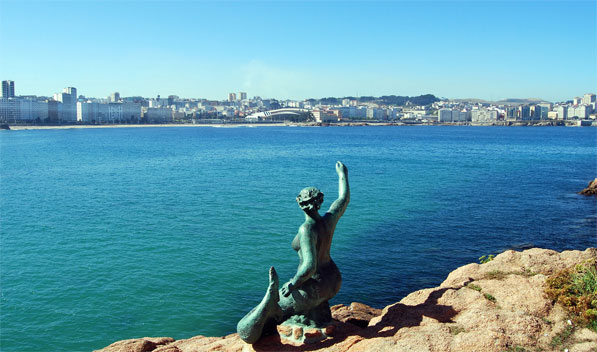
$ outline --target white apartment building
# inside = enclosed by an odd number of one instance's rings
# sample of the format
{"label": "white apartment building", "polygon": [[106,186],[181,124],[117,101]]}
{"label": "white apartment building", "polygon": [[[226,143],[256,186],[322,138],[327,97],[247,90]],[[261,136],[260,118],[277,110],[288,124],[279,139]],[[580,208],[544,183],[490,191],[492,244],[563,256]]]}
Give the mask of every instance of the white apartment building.
{"label": "white apartment building", "polygon": [[314,110],[313,109],[312,114],[316,122],[334,122],[338,120],[338,118],[336,115],[319,110]]}
{"label": "white apartment building", "polygon": [[593,108],[589,105],[579,105],[575,106],[570,106],[568,109],[568,119],[587,119],[592,109]]}
{"label": "white apartment building", "polygon": [[492,122],[497,120],[498,116],[498,111],[494,110],[482,109],[475,109],[471,111],[471,121],[474,122]]}
{"label": "white apartment building", "polygon": [[285,105],[286,107],[297,108],[303,108],[304,105],[303,102],[297,101],[289,101],[291,100],[287,101]]}
{"label": "white apartment building", "polygon": [[[455,122],[462,122],[471,121],[471,112],[466,110],[458,111],[460,110],[453,110],[452,113],[452,121]],[[458,116],[457,118],[455,117]]]}
{"label": "white apartment building", "polygon": [[100,123],[102,121],[106,119],[106,116],[101,116],[104,118],[99,118],[98,110],[100,105],[104,105],[107,109],[107,104],[101,104],[94,102],[77,102],[77,121],[86,122],[96,122]]}
{"label": "white apartment building", "polygon": [[586,104],[589,105],[596,102],[597,101],[597,97],[596,94],[590,93],[588,93],[583,95],[582,104]]}
{"label": "white apartment building", "polygon": [[44,120],[48,118],[48,101],[40,101],[31,99],[15,98],[0,98],[0,120],[10,122],[35,120],[37,119]]}
{"label": "white apartment building", "polygon": [[462,122],[471,121],[471,112],[466,110],[450,109],[439,109],[438,112],[438,122]]}
{"label": "white apartment building", "polygon": [[413,108],[415,109],[403,109],[401,113],[402,113],[402,119],[422,119],[429,115],[429,110],[427,109]]}
{"label": "white apartment building", "polygon": [[439,109],[438,112],[438,122],[452,122],[452,110],[450,109]]}
{"label": "white apartment building", "polygon": [[341,118],[346,119],[363,119],[367,117],[367,108],[363,107],[349,106],[351,107],[342,107],[338,108],[339,112]]}
{"label": "white apartment building", "polygon": [[19,103],[19,120],[34,120],[38,119],[43,120],[48,118],[48,103],[45,101],[39,101],[27,99],[18,99]]}
{"label": "white apartment building", "polygon": [[142,113],[143,117],[146,121],[154,123],[159,122],[173,122],[173,111],[169,108],[154,108],[148,107],[150,108],[142,108]]}
{"label": "white apartment building", "polygon": [[121,121],[122,119],[122,104],[116,103],[109,103],[108,106],[108,120],[111,122],[117,121]]}
{"label": "white apartment building", "polygon": [[0,121],[6,121],[8,122],[15,121],[20,118],[20,105],[17,99],[13,98],[6,98],[2,97],[0,100]]}
{"label": "white apartment building", "polygon": [[398,119],[401,109],[395,108],[388,108],[387,111],[387,118],[390,120],[394,120]]}
{"label": "white apartment building", "polygon": [[54,100],[60,102],[62,107],[62,111],[58,118],[60,120],[72,122],[77,121],[77,95],[76,97],[77,92],[76,88],[72,87],[63,88],[63,92],[59,93],[55,93],[53,96]]}
{"label": "white apartment building", "polygon": [[375,108],[367,108],[366,111],[366,117],[369,119],[381,120],[385,120],[387,117],[385,109]]}
{"label": "white apartment building", "polygon": [[126,121],[130,121],[132,122],[139,121],[141,118],[141,103],[123,102],[125,103],[121,103],[122,107],[122,119]]}
{"label": "white apartment building", "polygon": [[140,120],[141,116],[141,105],[137,103],[130,103],[112,103],[108,104],[108,119],[111,121],[125,122],[132,121],[136,121]]}
{"label": "white apartment building", "polygon": [[141,120],[141,104],[137,103],[123,102],[125,103],[111,103],[107,104],[94,102],[78,102],[76,106],[76,120],[83,122],[94,122],[98,123],[117,122],[133,122]]}
{"label": "white apartment building", "polygon": [[76,105],[74,104],[67,104],[63,103],[62,106],[62,115],[61,120],[66,121],[72,122],[77,121],[76,109]]}
{"label": "white apartment building", "polygon": [[568,114],[567,116],[568,110],[569,109],[565,106],[557,106],[555,109],[555,110],[557,114],[557,119],[560,120],[564,120],[568,119]]}

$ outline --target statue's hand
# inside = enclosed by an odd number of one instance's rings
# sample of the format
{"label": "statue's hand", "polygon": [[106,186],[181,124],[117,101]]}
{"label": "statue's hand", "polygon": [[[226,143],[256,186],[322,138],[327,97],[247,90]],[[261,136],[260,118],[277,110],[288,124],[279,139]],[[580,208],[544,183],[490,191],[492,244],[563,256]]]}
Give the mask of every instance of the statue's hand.
{"label": "statue's hand", "polygon": [[288,282],[282,287],[281,292],[284,297],[288,297],[293,290],[294,290],[294,285],[290,282]]}
{"label": "statue's hand", "polygon": [[345,165],[342,162],[338,161],[337,160],[336,166],[336,170],[338,174],[338,175],[342,175],[347,173],[347,169]]}

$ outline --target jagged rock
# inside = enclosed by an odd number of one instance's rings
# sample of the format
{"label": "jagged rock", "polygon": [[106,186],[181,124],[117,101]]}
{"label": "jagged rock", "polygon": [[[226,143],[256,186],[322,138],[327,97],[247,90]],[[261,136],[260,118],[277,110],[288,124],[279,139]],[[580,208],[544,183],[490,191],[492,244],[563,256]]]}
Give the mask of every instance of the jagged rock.
{"label": "jagged rock", "polygon": [[351,323],[363,328],[366,327],[371,319],[381,314],[383,310],[370,307],[364,304],[356,302],[352,302],[349,307],[342,304],[331,306],[332,315],[333,319],[346,323]]}
{"label": "jagged rock", "polygon": [[114,343],[99,351],[110,352],[145,352],[154,351],[157,347],[171,343],[175,341],[173,338],[167,337],[160,337],[154,338],[144,337],[146,338],[132,339],[119,341]]}
{"label": "jagged rock", "polygon": [[[224,337],[207,337],[199,336],[158,346],[154,351],[159,352],[231,351],[240,352],[265,351],[310,351],[343,352],[388,351],[426,351],[435,352],[466,351],[512,351],[517,350],[540,351],[595,351],[597,347],[597,333],[590,330],[577,328],[567,340],[558,344],[553,343],[569,327],[568,314],[564,308],[545,297],[543,290],[546,276],[590,258],[597,258],[597,248],[590,248],[584,251],[564,251],[560,253],[550,250],[533,248],[522,252],[506,251],[485,264],[468,264],[453,271],[439,287],[420,290],[412,293],[397,303],[388,306],[380,311],[359,303],[353,303],[349,306],[339,305],[332,307],[335,324],[333,335],[324,340],[307,345],[296,345],[280,339],[279,335],[265,337],[254,345],[246,345],[235,333]],[[105,348],[103,352],[148,351],[140,349],[122,349],[122,344],[129,345],[131,341],[150,340],[146,339],[120,341]],[[367,322],[367,326],[359,327],[350,321]]]}
{"label": "jagged rock", "polygon": [[592,196],[597,196],[597,179],[596,177],[593,181],[589,182],[588,186],[580,192],[579,193],[583,195],[589,196],[594,195]]}

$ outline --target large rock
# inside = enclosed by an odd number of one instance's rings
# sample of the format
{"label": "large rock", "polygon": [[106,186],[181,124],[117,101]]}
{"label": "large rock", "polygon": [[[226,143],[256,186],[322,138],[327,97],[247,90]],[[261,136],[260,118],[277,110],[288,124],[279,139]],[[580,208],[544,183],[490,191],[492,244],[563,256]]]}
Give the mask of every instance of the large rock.
{"label": "large rock", "polygon": [[175,341],[173,338],[167,337],[159,337],[155,338],[145,337],[146,338],[132,339],[119,341],[114,343],[103,349],[104,351],[117,352],[144,352],[153,351],[160,346],[169,344]]}
{"label": "large rock", "polygon": [[597,196],[597,179],[596,177],[593,181],[589,182],[588,186],[580,192],[579,193],[583,195],[589,196],[594,195],[592,196]]}
{"label": "large rock", "polygon": [[370,307],[364,304],[356,302],[352,302],[348,307],[342,304],[332,306],[331,309],[333,319],[345,323],[350,323],[358,326],[363,328],[368,326],[371,319],[382,314],[382,310]]}
{"label": "large rock", "polygon": [[[470,264],[454,270],[439,287],[420,290],[412,293],[397,303],[387,306],[381,311],[359,303],[353,303],[349,306],[339,305],[332,307],[335,324],[333,335],[322,341],[307,345],[296,345],[280,339],[278,335],[266,337],[253,346],[245,344],[235,333],[224,337],[197,337],[156,345],[154,352],[231,351],[245,352],[256,351],[329,351],[333,352],[386,351],[512,351],[521,350],[562,351],[567,348],[571,352],[597,351],[597,333],[569,325],[566,310],[545,297],[543,291],[545,280],[549,275],[587,259],[597,257],[597,248],[590,248],[584,251],[566,251],[559,253],[555,251],[535,248],[520,252],[506,251],[485,264]],[[139,347],[151,339],[146,339],[120,341],[100,351],[107,352],[150,351]],[[561,342],[562,338],[571,327],[575,328],[570,337]]]}

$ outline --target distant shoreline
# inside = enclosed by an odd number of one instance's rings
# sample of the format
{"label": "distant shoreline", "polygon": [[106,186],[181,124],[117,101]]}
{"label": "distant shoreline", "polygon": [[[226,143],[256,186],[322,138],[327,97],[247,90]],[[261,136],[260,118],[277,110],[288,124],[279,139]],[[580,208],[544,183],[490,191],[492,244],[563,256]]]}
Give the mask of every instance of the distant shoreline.
{"label": "distant shoreline", "polygon": [[[361,121],[330,123],[296,123],[292,122],[258,123],[211,123],[189,124],[113,124],[91,125],[8,125],[11,130],[37,130],[60,129],[117,128],[146,128],[169,127],[205,127],[224,128],[247,127],[330,127],[377,126],[468,126],[472,127],[485,126],[520,127],[542,127],[549,126],[578,127],[578,120],[570,121],[502,121],[487,123],[438,123],[436,122],[428,123],[381,122],[377,121],[367,122]],[[593,123],[590,125],[583,125],[583,127],[597,127],[597,124]]]}
{"label": "distant shoreline", "polygon": [[9,125],[11,130],[30,130],[63,129],[84,129],[89,128],[93,129],[98,128],[135,128],[178,127],[217,127],[222,128],[243,127],[266,127],[270,126],[274,127],[287,126],[283,123],[267,124],[236,124],[233,123],[229,124],[116,124],[94,125],[48,125],[44,126],[28,125]]}

